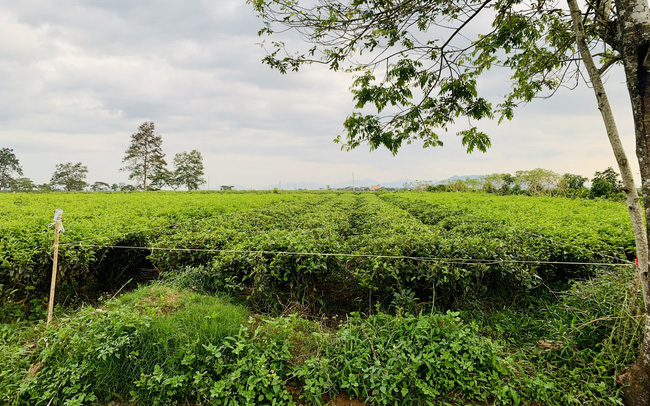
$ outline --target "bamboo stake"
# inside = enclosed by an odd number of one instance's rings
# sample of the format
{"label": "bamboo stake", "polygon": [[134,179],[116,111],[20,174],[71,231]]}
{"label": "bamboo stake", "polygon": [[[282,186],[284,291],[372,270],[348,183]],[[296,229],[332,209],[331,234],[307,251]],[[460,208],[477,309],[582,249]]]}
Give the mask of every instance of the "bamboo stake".
{"label": "bamboo stake", "polygon": [[63,209],[56,209],[54,219],[55,230],[54,251],[51,284],[50,290],[50,294],[48,306],[48,311],[47,320],[46,324],[49,325],[52,319],[54,303],[58,261],[59,235],[61,227]]}

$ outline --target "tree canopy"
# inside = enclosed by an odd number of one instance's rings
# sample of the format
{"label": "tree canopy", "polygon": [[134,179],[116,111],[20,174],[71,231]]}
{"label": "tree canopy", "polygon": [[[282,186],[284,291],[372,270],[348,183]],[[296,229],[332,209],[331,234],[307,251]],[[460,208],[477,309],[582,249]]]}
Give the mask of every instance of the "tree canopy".
{"label": "tree canopy", "polygon": [[565,189],[578,190],[584,188],[584,184],[588,179],[580,175],[575,174],[565,173],[562,177],[560,181],[561,187]]}
{"label": "tree canopy", "polygon": [[20,165],[19,161],[13,152],[13,149],[7,148],[2,148],[0,151],[0,190],[6,190],[12,186],[12,182],[15,178],[14,177],[16,174],[22,176],[23,174],[22,168]]}
{"label": "tree canopy", "polygon": [[57,164],[54,172],[49,183],[53,186],[61,186],[67,191],[82,191],[87,185],[85,180],[88,172],[88,168],[80,162],[74,164],[71,162],[61,164]]}
{"label": "tree canopy", "polygon": [[174,163],[175,169],[173,173],[174,183],[177,186],[185,186],[189,190],[197,190],[201,184],[206,183],[203,178],[204,172],[204,168],[202,154],[196,150],[191,150],[193,151],[177,153],[174,157]]}
{"label": "tree canopy", "polygon": [[[310,63],[326,64],[331,70],[347,70],[357,74],[351,87],[357,109],[344,121],[345,135],[338,138],[345,148],[354,148],[366,142],[373,149],[383,145],[395,154],[404,143],[421,140],[425,147],[442,145],[441,132],[445,132],[462,116],[465,120],[457,133],[468,152],[479,150],[485,152],[491,144],[490,139],[476,124],[481,119],[511,119],[516,106],[542,94],[550,96],[560,85],[578,79],[578,58],[569,13],[555,2],[526,2],[511,0],[460,0],[444,1],[380,0],[320,0],[308,6],[296,0],[249,0],[266,23],[259,35],[277,35],[288,28],[297,31],[312,47],[295,53],[287,49],[283,41],[273,41],[264,62],[284,73]],[[502,98],[491,100],[480,92],[479,80],[486,71],[497,66],[509,72],[511,88]],[[592,9],[584,16],[591,40],[597,40],[599,15]],[[608,49],[602,56],[606,61],[616,57]]]}
{"label": "tree canopy", "polygon": [[98,182],[94,182],[90,187],[91,190],[94,191],[106,191],[111,190],[111,186],[108,183],[100,181],[96,181]]}
{"label": "tree canopy", "polygon": [[22,177],[14,179],[13,179],[11,183],[11,190],[23,192],[35,190],[36,186],[30,178]]}
{"label": "tree canopy", "polygon": [[619,175],[611,166],[605,170],[595,172],[592,182],[591,190],[594,197],[606,197],[614,195],[620,192],[622,188],[622,182],[618,179]]}

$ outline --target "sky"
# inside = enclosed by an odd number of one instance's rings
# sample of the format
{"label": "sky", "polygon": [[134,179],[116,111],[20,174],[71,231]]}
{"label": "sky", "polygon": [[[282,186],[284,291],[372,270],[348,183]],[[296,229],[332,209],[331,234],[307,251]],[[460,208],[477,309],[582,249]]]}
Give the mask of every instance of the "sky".
{"label": "sky", "polygon": [[[516,111],[514,120],[499,125],[495,122],[480,122],[480,127],[492,136],[492,149],[467,155],[455,133],[443,135],[444,147],[424,149],[416,144],[406,146],[395,156],[383,149],[372,151],[363,146],[348,152],[332,141],[343,131],[342,123],[352,111],[351,76],[315,66],[284,75],[260,63],[265,54],[256,32],[263,26],[245,0],[152,0],[130,1],[48,0],[0,1],[0,148],[11,148],[21,164],[25,175],[38,184],[48,182],[58,163],[81,162],[89,168],[87,182],[129,183],[128,173],[119,170],[131,136],[144,121],[153,121],[163,140],[162,148],[170,165],[176,153],[197,149],[204,157],[206,185],[202,188],[218,189],[220,185],[236,185],[248,189],[303,181],[330,184],[369,178],[378,182],[442,180],[455,175],[478,175],[541,168],[593,178],[594,172],[616,166],[591,89],[582,84],[575,90],[562,89],[550,99],[538,99]],[[608,74],[606,85],[628,155],[635,156],[631,110],[622,73],[615,69]],[[495,94],[507,92],[508,77],[495,74],[483,85]]]}

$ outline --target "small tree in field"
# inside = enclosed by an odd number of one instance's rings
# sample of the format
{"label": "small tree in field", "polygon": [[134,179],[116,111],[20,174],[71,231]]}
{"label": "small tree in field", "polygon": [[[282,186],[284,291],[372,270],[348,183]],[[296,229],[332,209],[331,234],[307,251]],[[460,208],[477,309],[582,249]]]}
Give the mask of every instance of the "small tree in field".
{"label": "small tree in field", "polygon": [[592,182],[591,192],[593,197],[609,197],[620,193],[622,189],[622,182],[618,179],[619,175],[615,172],[613,168],[610,167],[601,172],[599,171],[595,173]]}
{"label": "small tree in field", "polygon": [[174,183],[177,186],[186,186],[188,190],[197,190],[199,186],[206,182],[203,178],[204,172],[204,168],[202,155],[198,150],[193,150],[189,152],[182,152],[175,155],[174,162],[175,169],[173,173]]}
{"label": "small tree in field", "polygon": [[35,190],[36,186],[31,179],[24,177],[19,177],[21,178],[14,179],[12,182],[11,186],[11,190],[16,191],[30,191]]}
{"label": "small tree in field", "polygon": [[104,182],[98,181],[94,183],[90,186],[90,190],[98,192],[99,191],[106,191],[110,190],[111,186],[108,183]]}
{"label": "small tree in field", "polygon": [[584,184],[588,179],[580,175],[568,173],[565,173],[560,180],[560,186],[562,189],[577,190],[585,189]]}
{"label": "small tree in field", "polygon": [[553,171],[541,168],[537,168],[532,170],[520,170],[515,173],[515,177],[517,184],[519,184],[522,189],[528,190],[531,194],[535,194],[539,195],[548,193],[551,190],[557,187],[560,179],[559,175]]}
{"label": "small tree in field", "polygon": [[2,148],[0,151],[0,190],[5,190],[11,187],[12,183],[12,180],[14,180],[14,174],[22,176],[23,172],[18,159],[16,157],[12,149],[8,148]]}
{"label": "small tree in field", "polygon": [[57,164],[55,171],[52,176],[50,182],[50,186],[62,186],[67,191],[82,191],[87,185],[85,180],[89,169],[80,162],[74,164],[71,162],[67,162],[69,163]]}
{"label": "small tree in field", "polygon": [[153,122],[146,122],[139,126],[138,132],[132,134],[130,146],[126,151],[122,162],[128,164],[119,170],[130,171],[129,179],[135,179],[141,182],[142,190],[147,191],[148,182],[153,174],[160,171],[166,164],[161,146],[162,142],[162,137],[155,134],[155,126]]}

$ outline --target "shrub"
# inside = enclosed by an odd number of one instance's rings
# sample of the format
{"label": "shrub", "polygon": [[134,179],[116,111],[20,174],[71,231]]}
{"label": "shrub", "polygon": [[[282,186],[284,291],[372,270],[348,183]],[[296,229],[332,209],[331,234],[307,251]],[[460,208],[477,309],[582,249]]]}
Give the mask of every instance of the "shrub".
{"label": "shrub", "polygon": [[[44,340],[40,340],[30,360],[33,367],[21,383],[12,400],[18,404],[37,405],[86,404],[96,401],[136,398],[157,404],[195,399],[197,395],[189,385],[180,386],[194,376],[192,365],[194,358],[201,359],[210,356],[206,345],[220,345],[226,336],[235,335],[246,314],[242,308],[230,305],[223,300],[158,286],[140,289],[108,303],[98,309],[86,307],[70,316],[56,320],[56,326],[43,330]],[[162,373],[166,376],[154,390],[149,386],[132,393],[134,384],[143,381],[144,377],[160,377]],[[5,398],[10,398],[11,394],[4,394]]]}
{"label": "shrub", "polygon": [[324,354],[306,360],[304,364],[294,369],[293,375],[304,384],[304,396],[308,402],[321,405],[325,395],[332,396],[344,390],[353,397],[366,399],[369,404],[385,405],[400,404],[404,405],[441,404],[463,400],[485,402],[510,403],[518,394],[501,381],[512,369],[512,359],[500,356],[501,347],[490,339],[479,336],[477,325],[463,323],[456,313],[413,316],[408,314],[393,316],[381,313],[364,319],[355,313],[329,342]]}

